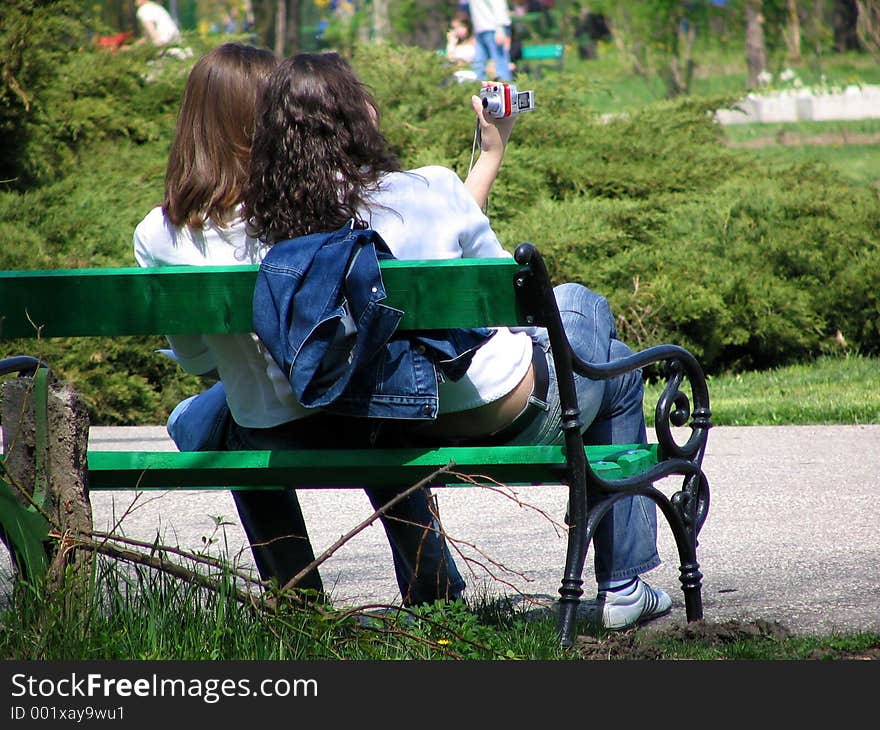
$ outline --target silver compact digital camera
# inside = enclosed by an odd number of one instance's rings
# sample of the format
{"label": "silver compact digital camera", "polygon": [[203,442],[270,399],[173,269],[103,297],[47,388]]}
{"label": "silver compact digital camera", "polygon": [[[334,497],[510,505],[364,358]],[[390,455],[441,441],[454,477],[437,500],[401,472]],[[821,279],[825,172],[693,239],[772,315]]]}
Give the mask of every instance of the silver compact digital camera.
{"label": "silver compact digital camera", "polygon": [[480,93],[481,103],[491,117],[498,118],[504,118],[516,114],[535,110],[534,91],[518,91],[516,85],[500,82],[491,85],[482,87]]}

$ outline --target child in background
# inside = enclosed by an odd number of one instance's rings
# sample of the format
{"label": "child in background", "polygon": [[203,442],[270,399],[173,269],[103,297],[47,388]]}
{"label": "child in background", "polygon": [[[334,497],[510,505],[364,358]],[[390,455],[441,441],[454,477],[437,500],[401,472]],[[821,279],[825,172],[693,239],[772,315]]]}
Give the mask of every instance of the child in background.
{"label": "child in background", "polygon": [[456,68],[453,75],[456,81],[460,83],[479,80],[471,68],[475,52],[475,39],[469,13],[460,11],[452,19],[447,34],[446,57]]}

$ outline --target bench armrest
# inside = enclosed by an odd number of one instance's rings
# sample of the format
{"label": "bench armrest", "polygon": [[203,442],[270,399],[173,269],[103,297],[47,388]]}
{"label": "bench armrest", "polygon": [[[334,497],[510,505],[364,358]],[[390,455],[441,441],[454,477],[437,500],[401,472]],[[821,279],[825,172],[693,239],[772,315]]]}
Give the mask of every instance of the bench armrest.
{"label": "bench armrest", "polygon": [[[701,460],[708,430],[711,426],[709,397],[706,379],[699,363],[691,353],[680,346],[666,344],[647,348],[628,357],[601,364],[585,362],[572,352],[572,364],[575,371],[582,375],[597,380],[604,380],[658,363],[665,364],[667,383],[655,409],[655,426],[660,444],[669,457]],[[692,435],[685,444],[679,445],[672,435],[672,428],[686,425],[691,417]],[[680,388],[685,378],[688,380],[693,400],[693,409],[689,398]]]}
{"label": "bench armrest", "polygon": [[0,376],[13,373],[17,373],[21,376],[33,376],[37,369],[41,367],[48,368],[48,366],[36,357],[23,355],[8,357],[0,360]]}

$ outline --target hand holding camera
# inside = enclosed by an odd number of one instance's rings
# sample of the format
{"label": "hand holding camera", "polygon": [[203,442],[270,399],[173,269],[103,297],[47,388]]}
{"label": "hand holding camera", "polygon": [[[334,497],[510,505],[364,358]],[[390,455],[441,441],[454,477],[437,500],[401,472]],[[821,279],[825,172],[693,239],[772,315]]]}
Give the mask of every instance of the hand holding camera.
{"label": "hand holding camera", "polygon": [[520,113],[535,110],[534,91],[519,91],[515,85],[506,83],[492,83],[483,86],[480,91],[480,96],[483,108],[494,118],[501,119]]}

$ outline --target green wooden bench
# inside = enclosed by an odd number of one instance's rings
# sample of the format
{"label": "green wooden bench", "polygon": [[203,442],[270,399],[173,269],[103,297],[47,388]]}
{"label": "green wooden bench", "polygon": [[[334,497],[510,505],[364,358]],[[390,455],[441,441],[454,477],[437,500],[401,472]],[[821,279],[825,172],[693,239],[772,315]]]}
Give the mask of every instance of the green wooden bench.
{"label": "green wooden bench", "polygon": [[517,62],[517,71],[537,75],[547,68],[563,71],[565,47],[562,43],[552,43],[550,44],[522,44],[521,49],[521,55]]}
{"label": "green wooden bench", "polygon": [[[514,259],[382,262],[382,273],[390,304],[406,312],[401,328],[412,330],[468,326],[537,325],[548,327],[560,380],[565,432],[565,445],[254,452],[88,452],[88,474],[90,490],[177,489],[276,489],[283,485],[304,488],[346,488],[365,484],[409,486],[443,466],[453,465],[456,472],[516,485],[568,484],[568,545],[560,592],[559,632],[563,645],[572,645],[586,553],[597,523],[613,501],[630,494],[645,494],[657,504],[673,532],[677,546],[688,621],[702,618],[701,575],[696,558],[697,536],[708,511],[709,488],[701,464],[710,424],[708,394],[701,367],[688,351],[673,345],[661,345],[600,367],[581,362],[568,348],[543,260],[532,244],[521,244]],[[97,269],[0,272],[0,340],[15,340],[41,338],[173,334],[193,332],[218,333],[251,331],[251,304],[257,266]],[[657,362],[668,370],[668,383],[656,409],[656,443],[584,447],[580,438],[580,418],[572,381],[572,368],[602,380]],[[14,555],[22,554],[43,537],[11,493],[11,488],[0,480],[0,519]],[[31,357],[0,361],[0,373],[33,369]],[[669,498],[652,484],[668,476],[681,477],[681,487]],[[686,444],[676,442],[672,426],[691,426]],[[467,480],[450,476],[447,486],[472,486]],[[196,319],[188,305],[196,296],[202,305]],[[690,398],[680,389],[686,378],[690,382]],[[598,497],[611,494],[610,499],[595,507]]]}

